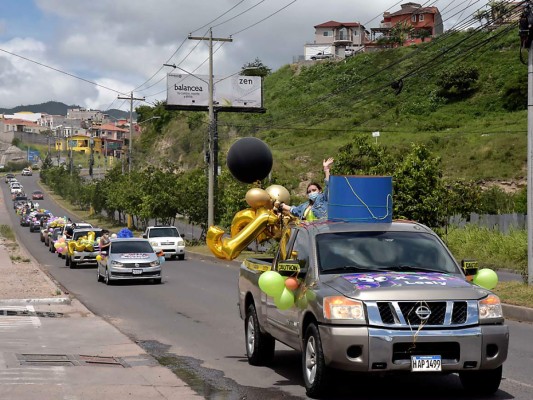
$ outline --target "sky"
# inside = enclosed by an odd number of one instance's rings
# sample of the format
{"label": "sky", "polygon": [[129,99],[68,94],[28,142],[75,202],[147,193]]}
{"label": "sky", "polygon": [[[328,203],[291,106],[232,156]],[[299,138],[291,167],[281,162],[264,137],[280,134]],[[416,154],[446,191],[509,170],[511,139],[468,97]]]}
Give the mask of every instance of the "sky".
{"label": "sky", "polygon": [[[246,64],[258,59],[274,71],[304,54],[304,44],[314,42],[314,26],[331,20],[342,22],[359,22],[367,28],[378,27],[384,11],[394,12],[400,9],[400,5],[409,1],[379,0],[367,1],[357,0],[1,0],[2,12],[0,16],[0,108],[6,108],[55,101],[97,110],[116,108],[129,111],[129,101],[117,99],[125,96],[144,97],[146,101],[134,103],[149,105],[166,100],[167,74],[176,70],[162,64],[174,64],[186,71],[201,75],[208,75],[208,41],[190,40],[187,36],[206,37],[211,27],[214,38],[231,38],[232,42],[214,42],[213,75],[223,77],[237,73]],[[438,7],[442,15],[445,30],[453,28],[476,10],[485,7],[487,0],[430,0],[419,4]]]}

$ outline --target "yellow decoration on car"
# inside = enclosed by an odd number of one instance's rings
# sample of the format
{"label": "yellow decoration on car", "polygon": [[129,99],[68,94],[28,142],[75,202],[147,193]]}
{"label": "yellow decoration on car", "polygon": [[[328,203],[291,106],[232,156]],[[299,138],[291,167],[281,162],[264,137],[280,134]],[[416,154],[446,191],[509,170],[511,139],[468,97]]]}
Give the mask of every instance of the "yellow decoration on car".
{"label": "yellow decoration on car", "polygon": [[96,243],[95,240],[95,232],[91,231],[85,236],[83,236],[76,240],[77,241],[71,240],[68,244],[68,249],[70,255],[75,251],[81,252],[84,251],[92,252]]}

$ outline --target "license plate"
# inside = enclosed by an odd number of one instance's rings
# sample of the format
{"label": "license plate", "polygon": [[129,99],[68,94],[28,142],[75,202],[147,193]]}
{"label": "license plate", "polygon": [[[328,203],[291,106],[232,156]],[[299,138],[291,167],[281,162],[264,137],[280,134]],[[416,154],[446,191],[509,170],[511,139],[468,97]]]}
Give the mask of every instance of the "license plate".
{"label": "license plate", "polygon": [[426,372],[441,371],[441,355],[436,355],[434,356],[411,356],[411,371],[416,372]]}
{"label": "license plate", "polygon": [[142,269],[133,269],[132,271],[133,275],[141,275],[143,271]]}

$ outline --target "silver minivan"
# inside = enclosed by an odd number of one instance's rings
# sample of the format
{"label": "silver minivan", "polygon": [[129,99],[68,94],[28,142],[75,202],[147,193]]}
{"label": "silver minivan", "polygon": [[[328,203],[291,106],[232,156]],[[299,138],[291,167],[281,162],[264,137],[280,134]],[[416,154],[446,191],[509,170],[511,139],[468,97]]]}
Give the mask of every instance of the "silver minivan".
{"label": "silver minivan", "polygon": [[156,254],[153,248],[148,240],[141,238],[115,238],[111,240],[107,255],[103,254],[99,257],[97,272],[99,282],[103,281],[109,286],[113,281],[124,280],[145,280],[149,279],[158,285],[162,280],[162,269],[160,259]]}

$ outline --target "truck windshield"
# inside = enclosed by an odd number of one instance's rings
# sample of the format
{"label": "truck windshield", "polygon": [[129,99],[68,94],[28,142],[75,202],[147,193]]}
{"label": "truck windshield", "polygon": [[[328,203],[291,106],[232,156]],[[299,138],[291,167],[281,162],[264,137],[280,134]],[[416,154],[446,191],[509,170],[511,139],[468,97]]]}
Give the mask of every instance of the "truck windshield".
{"label": "truck windshield", "polygon": [[149,233],[149,237],[151,238],[162,237],[178,237],[180,236],[178,231],[177,228],[173,227],[166,227],[162,228],[154,228],[150,229]]}
{"label": "truck windshield", "polygon": [[85,236],[85,237],[87,236],[89,232],[94,232],[95,234],[95,241],[100,239],[99,238],[101,237],[102,233],[102,231],[83,231],[81,232],[74,232],[73,239],[76,240],[77,240]]}
{"label": "truck windshield", "polygon": [[344,232],[340,233],[330,233],[317,235],[317,253],[321,273],[341,273],[344,267],[348,270],[357,269],[368,271],[432,272],[451,273],[459,273],[458,267],[443,245],[434,236],[424,233],[402,232]]}

